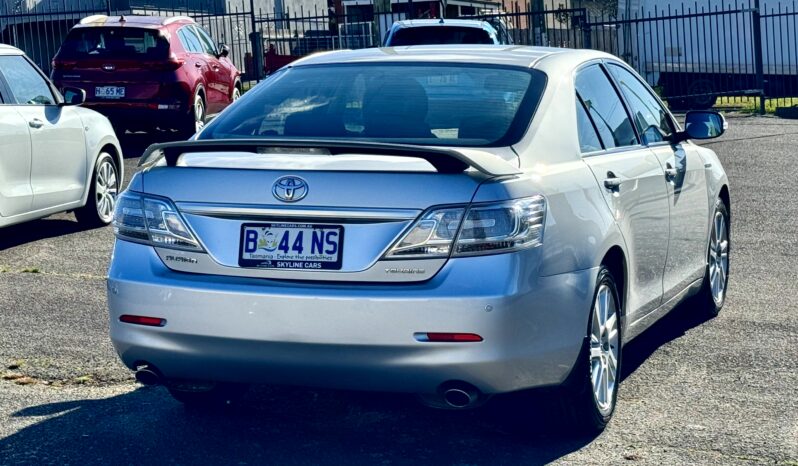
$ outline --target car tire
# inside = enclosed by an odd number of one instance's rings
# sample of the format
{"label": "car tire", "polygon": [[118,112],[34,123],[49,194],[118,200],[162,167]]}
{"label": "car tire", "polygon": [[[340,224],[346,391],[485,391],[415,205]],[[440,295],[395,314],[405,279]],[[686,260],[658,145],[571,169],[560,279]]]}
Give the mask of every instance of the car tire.
{"label": "car tire", "polygon": [[587,433],[600,432],[605,428],[614,414],[621,374],[621,325],[622,305],[614,278],[608,269],[602,265],[599,270],[590,313],[586,339],[574,370],[559,399],[562,414],[561,421],[570,429]]}
{"label": "car tire", "polygon": [[717,199],[713,213],[707,250],[707,264],[702,287],[696,298],[700,307],[704,310],[709,317],[714,317],[718,315],[724,305],[728,289],[729,269],[729,255],[731,247],[730,231],[731,227],[730,217],[727,206],[722,199]]}
{"label": "car tire", "polygon": [[241,97],[241,87],[240,83],[236,83],[232,92],[231,97],[231,103],[235,102],[237,100]]}
{"label": "car tire", "polygon": [[207,116],[207,108],[206,103],[202,95],[196,92],[192,101],[191,109],[186,117],[185,123],[183,125],[179,130],[182,136],[180,137],[189,138],[201,130],[205,124]]}
{"label": "car tire", "polygon": [[248,389],[248,385],[227,383],[219,383],[210,388],[204,388],[200,390],[196,390],[184,385],[175,385],[167,386],[168,391],[174,399],[184,404],[187,408],[198,409],[210,409],[221,408],[235,404],[244,396]]}
{"label": "car tire", "polygon": [[108,225],[113,219],[114,209],[119,191],[119,181],[118,168],[113,157],[104,151],[98,157],[92,177],[86,204],[74,212],[78,222],[87,226],[96,227]]}

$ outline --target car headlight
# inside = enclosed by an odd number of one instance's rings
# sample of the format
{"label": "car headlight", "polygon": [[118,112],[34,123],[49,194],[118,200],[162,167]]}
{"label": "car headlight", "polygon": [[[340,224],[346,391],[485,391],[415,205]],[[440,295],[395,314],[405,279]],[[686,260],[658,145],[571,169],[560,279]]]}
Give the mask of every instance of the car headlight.
{"label": "car headlight", "polygon": [[408,231],[384,256],[389,259],[426,258],[491,254],[509,252],[542,244],[545,220],[546,202],[544,197],[538,195],[531,197],[498,203],[436,209],[427,212],[418,219]]}
{"label": "car headlight", "polygon": [[136,192],[126,191],[118,197],[114,214],[113,225],[115,235],[120,239],[169,248],[196,251],[202,251],[201,246],[182,218],[177,209],[169,199],[141,194]]}

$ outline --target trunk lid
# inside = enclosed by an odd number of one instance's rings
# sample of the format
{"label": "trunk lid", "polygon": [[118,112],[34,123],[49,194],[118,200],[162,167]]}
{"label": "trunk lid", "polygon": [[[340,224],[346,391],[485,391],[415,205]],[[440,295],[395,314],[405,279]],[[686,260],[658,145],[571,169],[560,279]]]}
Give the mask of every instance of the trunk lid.
{"label": "trunk lid", "polygon": [[[256,277],[325,280],[385,281],[414,281],[430,278],[446,260],[381,260],[385,253],[426,209],[437,206],[469,203],[481,183],[492,176],[485,167],[456,151],[399,147],[393,149],[380,144],[325,143],[326,147],[285,147],[275,154],[263,143],[202,141],[189,143],[166,144],[149,149],[141,161],[146,167],[142,177],[143,191],[173,200],[213,262],[194,254],[180,253],[190,259],[167,262],[168,266],[179,270]],[[340,236],[340,263],[321,266],[334,268],[321,270],[290,270],[272,262],[265,268],[243,260],[249,227],[273,230],[277,236],[273,248],[286,228],[292,230],[290,243],[294,243],[298,229],[304,228],[306,236],[317,230],[327,232],[338,229]],[[281,199],[277,184],[286,179],[298,179],[305,185],[289,203]],[[517,170],[496,155],[484,153],[473,158],[481,158],[508,172]],[[298,261],[285,267],[300,267]],[[467,167],[478,165],[482,170]]]}

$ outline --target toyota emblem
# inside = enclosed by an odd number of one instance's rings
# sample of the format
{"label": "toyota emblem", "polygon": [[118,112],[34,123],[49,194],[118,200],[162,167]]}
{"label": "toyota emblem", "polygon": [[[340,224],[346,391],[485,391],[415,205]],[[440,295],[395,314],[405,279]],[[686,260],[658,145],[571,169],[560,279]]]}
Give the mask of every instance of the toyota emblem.
{"label": "toyota emblem", "polygon": [[285,176],[278,179],[274,184],[272,190],[274,196],[279,200],[286,202],[296,202],[304,198],[308,192],[308,185],[304,179],[294,176]]}

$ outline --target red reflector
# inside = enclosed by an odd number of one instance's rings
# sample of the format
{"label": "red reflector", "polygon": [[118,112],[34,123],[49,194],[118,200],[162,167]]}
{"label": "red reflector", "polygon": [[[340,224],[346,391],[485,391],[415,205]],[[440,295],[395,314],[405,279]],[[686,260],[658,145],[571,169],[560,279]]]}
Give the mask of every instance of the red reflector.
{"label": "red reflector", "polygon": [[121,322],[140,325],[161,327],[166,324],[166,320],[164,319],[152,317],[129,315],[122,315],[119,319]]}
{"label": "red reflector", "polygon": [[419,341],[428,342],[480,342],[484,339],[479,335],[471,333],[428,333],[417,333],[413,336]]}

